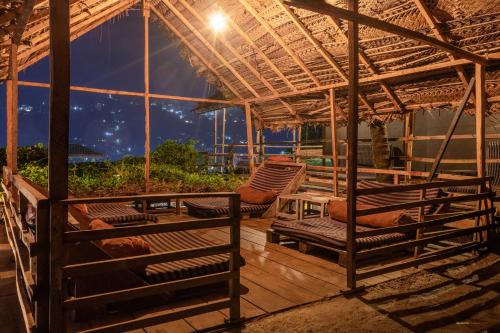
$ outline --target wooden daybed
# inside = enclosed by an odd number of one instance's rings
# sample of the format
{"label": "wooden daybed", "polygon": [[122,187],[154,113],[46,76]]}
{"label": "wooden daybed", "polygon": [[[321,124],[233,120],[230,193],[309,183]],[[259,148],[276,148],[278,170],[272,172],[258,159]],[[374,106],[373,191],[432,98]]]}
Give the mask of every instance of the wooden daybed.
{"label": "wooden daybed", "polygon": [[[328,216],[321,218],[312,218],[288,221],[284,220],[275,220],[267,232],[267,241],[273,243],[278,243],[284,238],[293,240],[299,242],[299,250],[303,252],[307,252],[314,247],[321,247],[335,252],[339,254],[339,264],[344,265],[347,245],[347,224],[339,221],[333,220]],[[357,202],[360,204],[365,204],[373,206],[381,206],[416,201],[420,199],[420,191],[409,191],[405,192],[372,195],[359,196]],[[370,249],[381,246],[404,241],[414,236],[414,232],[408,233],[399,233],[399,232],[360,238],[356,238],[356,245],[358,250]],[[357,188],[362,189],[382,187],[391,185],[364,180],[358,183]],[[406,210],[406,212],[413,220],[418,221],[420,212],[418,208]],[[440,189],[431,189],[426,192],[426,198],[429,199],[437,198],[440,194]],[[437,211],[436,207],[426,206],[423,212],[425,216]],[[361,232],[376,229],[371,227],[356,225],[356,231]]]}

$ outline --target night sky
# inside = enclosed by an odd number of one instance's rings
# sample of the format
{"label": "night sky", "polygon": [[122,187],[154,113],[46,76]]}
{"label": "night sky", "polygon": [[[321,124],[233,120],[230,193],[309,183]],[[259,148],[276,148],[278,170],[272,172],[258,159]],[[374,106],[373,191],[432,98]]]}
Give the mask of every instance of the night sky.
{"label": "night sky", "polygon": [[[143,66],[143,18],[140,10],[131,10],[127,16],[104,24],[74,41],[71,45],[71,79],[73,85],[132,91],[144,91]],[[108,159],[116,159],[129,155],[142,155],[144,151],[144,101],[142,97],[135,97],[72,92],[71,99],[70,142],[79,143],[106,154]],[[178,41],[172,40],[167,32],[156,23],[150,23],[150,92],[195,97],[209,97],[215,90],[202,78],[197,76],[194,69],[179,55]],[[199,150],[212,150],[213,140],[213,113],[198,115],[191,112],[195,104],[168,100],[151,99],[151,148],[167,139],[179,139],[184,141],[190,138],[197,140]],[[48,110],[49,90],[44,88],[19,87],[19,146],[48,142]],[[246,134],[243,111],[238,108],[231,108],[228,112],[226,143],[246,143]],[[46,58],[18,74],[20,80],[40,82],[49,82],[49,62]],[[2,132],[5,133],[5,85],[1,84],[0,89],[1,98],[0,107]],[[267,140],[291,140],[291,132],[272,133],[266,130],[265,135]],[[0,145],[5,147],[5,134],[0,139]],[[219,129],[219,143],[221,138]]]}

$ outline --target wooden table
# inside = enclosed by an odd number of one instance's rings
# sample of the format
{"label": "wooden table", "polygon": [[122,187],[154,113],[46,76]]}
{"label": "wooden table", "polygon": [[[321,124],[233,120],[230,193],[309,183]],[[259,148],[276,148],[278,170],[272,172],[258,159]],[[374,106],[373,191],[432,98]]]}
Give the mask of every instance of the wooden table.
{"label": "wooden table", "polygon": [[[331,195],[327,195],[315,194],[305,192],[303,193],[298,193],[294,194],[282,195],[278,196],[277,200],[276,211],[276,217],[281,218],[297,220],[302,220],[305,216],[305,205],[318,205],[320,208],[320,217],[325,217],[325,210],[327,210],[328,204],[331,200],[345,200],[344,198],[336,197]],[[289,213],[291,204],[295,204],[295,213]],[[283,207],[287,208],[285,212],[281,211]],[[289,202],[283,203],[284,200]]]}

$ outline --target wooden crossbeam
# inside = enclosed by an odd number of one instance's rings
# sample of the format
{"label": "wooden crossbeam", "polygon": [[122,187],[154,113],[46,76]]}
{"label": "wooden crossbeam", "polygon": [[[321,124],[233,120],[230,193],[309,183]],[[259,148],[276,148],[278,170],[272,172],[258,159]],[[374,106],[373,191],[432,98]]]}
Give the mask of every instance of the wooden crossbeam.
{"label": "wooden crossbeam", "polygon": [[[348,77],[340,65],[333,57],[324,47],[312,34],[308,29],[300,20],[291,9],[282,2],[282,0],[276,0],[276,2],[282,11],[283,10],[286,14],[297,27],[299,30],[314,47],[319,53],[343,80],[344,82],[348,82]],[[368,100],[364,93],[359,92],[359,97],[361,101],[365,104],[368,109],[374,113],[377,113],[373,106]]]}
{"label": "wooden crossbeam", "polygon": [[12,36],[12,42],[18,45],[21,41],[21,39],[33,10],[35,4],[35,0],[25,0],[22,6],[22,9],[16,20],[16,24],[14,32]]}
{"label": "wooden crossbeam", "polygon": [[[378,82],[385,93],[389,99],[393,104],[400,112],[404,112],[404,108],[403,104],[399,98],[395,93],[388,85],[385,81],[381,80]],[[379,70],[375,66],[368,57],[364,51],[360,47],[359,54],[360,60],[366,65],[368,69],[371,73],[376,75],[380,74]],[[329,16],[327,18],[330,23],[336,28],[340,36],[347,42],[347,34],[342,31],[340,24],[336,18]]]}
{"label": "wooden crossbeam", "polygon": [[436,173],[443,156],[456,128],[465,108],[471,94],[475,86],[475,78],[472,78],[468,86],[458,109],[455,113],[454,117],[446,134],[445,138],[442,143],[433,164],[428,176],[427,181],[430,182],[432,181]]}
{"label": "wooden crossbeam", "polygon": [[[472,61],[465,59],[460,59],[455,61],[451,61],[422,66],[390,72],[359,79],[359,85],[369,85],[382,80],[397,79],[403,78],[406,80],[410,80],[413,75],[429,76],[434,74],[433,72],[445,70],[460,65],[465,65],[472,64]],[[278,98],[282,98],[315,93],[325,91],[331,89],[347,88],[348,84],[342,82],[340,83],[328,84],[316,87],[302,89],[292,92],[283,93],[277,96],[268,96],[260,98],[255,98],[247,99],[248,102],[261,102],[273,100]],[[490,61],[495,62],[500,59],[500,52],[489,55]]]}
{"label": "wooden crossbeam", "polygon": [[[439,26],[436,19],[430,10],[425,3],[421,0],[413,0],[422,15],[433,32],[438,39],[444,42],[449,42],[445,34]],[[469,80],[467,74],[462,66],[454,66],[456,71],[465,88],[466,86],[467,88]],[[456,57],[450,53],[448,58],[452,61],[456,60]]]}
{"label": "wooden crossbeam", "polygon": [[471,62],[485,65],[489,62],[486,58],[455,46],[451,44],[412,30],[375,18],[338,7],[328,4],[316,1],[298,0],[283,0],[288,4],[296,7],[305,9],[327,15],[336,17],[368,26],[393,34],[399,35],[440,49],[450,53],[460,58],[463,58],[471,61]]}
{"label": "wooden crossbeam", "polygon": [[[266,86],[266,88],[270,90],[272,94],[278,94],[279,92],[272,86],[270,82],[259,73],[235,48],[222,37],[219,41],[230,51],[233,56],[237,58],[239,62],[249,69],[256,79]],[[204,21],[203,17],[191,6],[184,0],[178,0],[182,5],[185,8],[198,20],[203,23]],[[281,104],[286,108],[291,115],[297,117],[295,118],[300,118],[287,102],[280,100]],[[261,96],[260,94],[257,95]]]}

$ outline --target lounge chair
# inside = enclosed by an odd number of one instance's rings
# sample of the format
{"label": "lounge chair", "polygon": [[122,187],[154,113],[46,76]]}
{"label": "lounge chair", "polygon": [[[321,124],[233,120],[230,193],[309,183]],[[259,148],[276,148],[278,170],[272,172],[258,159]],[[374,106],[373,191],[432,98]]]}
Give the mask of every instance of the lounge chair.
{"label": "lounge chair", "polygon": [[[74,297],[82,297],[93,294],[172,281],[228,271],[229,267],[229,254],[220,254],[170,262],[164,262],[146,266],[145,275],[128,269],[74,280],[73,293]],[[220,244],[204,238],[192,231],[176,231],[165,233],[142,235],[137,236],[148,243],[152,254],[156,253],[178,251],[201,247],[208,247]],[[82,242],[75,245],[68,255],[69,264],[74,264],[92,261],[113,259],[97,242]],[[79,321],[92,319],[106,311],[106,305],[97,305],[82,309],[75,314],[75,319]],[[90,218],[71,206],[69,212],[78,223],[68,224],[69,230],[88,229]],[[172,294],[165,294],[145,299],[140,306],[152,306],[161,305],[171,300]],[[240,257],[242,267],[246,264],[244,258]]]}
{"label": "lounge chair", "polygon": [[[286,162],[279,162],[265,161],[257,170],[247,183],[251,187],[263,191],[267,191],[274,190],[278,192],[278,195],[293,193],[298,189],[305,175],[305,164]],[[228,214],[229,208],[227,199],[223,198],[200,198],[194,199],[184,200],[184,204],[188,209],[188,214],[194,216],[211,217]],[[241,202],[241,213],[248,213],[252,215],[274,216],[275,212],[275,202],[261,205],[252,204]]]}

